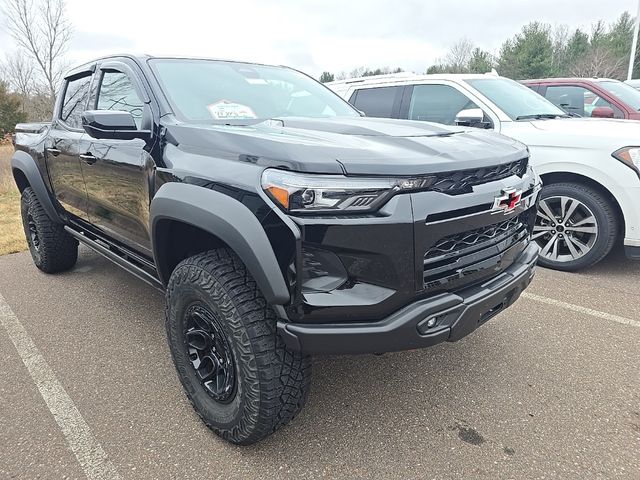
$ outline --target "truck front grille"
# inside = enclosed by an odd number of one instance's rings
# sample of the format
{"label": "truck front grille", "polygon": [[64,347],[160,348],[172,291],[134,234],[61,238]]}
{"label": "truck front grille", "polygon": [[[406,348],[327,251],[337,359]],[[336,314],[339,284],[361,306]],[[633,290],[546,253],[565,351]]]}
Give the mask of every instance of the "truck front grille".
{"label": "truck front grille", "polygon": [[[524,241],[528,238],[529,232],[525,219],[521,215],[498,223],[445,237],[438,241],[435,245],[428,249],[424,256],[424,287],[428,290],[436,290],[442,288],[450,289],[463,284],[469,284],[476,280],[480,280],[507,267],[524,247]],[[510,252],[506,254],[510,249],[518,252]]]}
{"label": "truck front grille", "polygon": [[432,190],[453,195],[471,192],[473,186],[491,182],[506,178],[515,175],[521,177],[525,174],[528,166],[528,158],[524,158],[510,163],[494,166],[481,168],[462,170],[454,172],[448,172],[437,174],[429,189]]}

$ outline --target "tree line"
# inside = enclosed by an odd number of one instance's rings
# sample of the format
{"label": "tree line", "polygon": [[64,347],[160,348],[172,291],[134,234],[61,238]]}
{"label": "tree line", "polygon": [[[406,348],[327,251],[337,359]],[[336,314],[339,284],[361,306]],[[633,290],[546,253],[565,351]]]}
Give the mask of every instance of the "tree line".
{"label": "tree line", "polygon": [[[520,32],[504,41],[495,55],[478,47],[468,38],[462,38],[452,46],[446,55],[420,73],[485,73],[495,69],[500,75],[515,79],[523,79],[570,76],[585,77],[606,77],[622,80],[626,78],[628,64],[633,37],[634,19],[629,12],[624,12],[613,22],[608,24],[601,20],[594,23],[588,31],[578,28],[572,30],[566,25],[552,25],[536,21],[523,26]],[[378,74],[372,72],[393,73],[403,70],[384,68],[371,69],[362,67],[351,72],[334,75],[330,72],[323,72],[319,80],[325,82],[347,78]],[[640,48],[636,55],[633,78],[640,77]]]}

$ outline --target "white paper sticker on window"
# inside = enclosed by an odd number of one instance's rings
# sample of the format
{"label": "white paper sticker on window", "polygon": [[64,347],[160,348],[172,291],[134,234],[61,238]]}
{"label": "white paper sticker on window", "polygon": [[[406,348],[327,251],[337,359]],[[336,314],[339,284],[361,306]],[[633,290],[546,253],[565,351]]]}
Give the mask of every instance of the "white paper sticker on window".
{"label": "white paper sticker on window", "polygon": [[245,79],[249,84],[258,85],[267,85],[268,83],[267,81],[261,78],[247,78]]}
{"label": "white paper sticker on window", "polygon": [[232,119],[255,119],[257,116],[250,107],[241,104],[235,103],[225,100],[219,101],[206,106],[213,117],[213,118],[221,120]]}

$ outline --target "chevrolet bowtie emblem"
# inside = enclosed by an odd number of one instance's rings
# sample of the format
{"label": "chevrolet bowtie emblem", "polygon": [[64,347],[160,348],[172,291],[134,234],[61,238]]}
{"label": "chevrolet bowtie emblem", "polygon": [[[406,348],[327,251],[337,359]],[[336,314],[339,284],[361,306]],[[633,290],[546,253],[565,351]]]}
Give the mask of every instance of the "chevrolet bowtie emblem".
{"label": "chevrolet bowtie emblem", "polygon": [[514,189],[506,189],[502,191],[502,195],[495,198],[494,203],[492,210],[493,213],[498,213],[502,212],[505,214],[511,213],[520,203],[522,196],[522,191]]}

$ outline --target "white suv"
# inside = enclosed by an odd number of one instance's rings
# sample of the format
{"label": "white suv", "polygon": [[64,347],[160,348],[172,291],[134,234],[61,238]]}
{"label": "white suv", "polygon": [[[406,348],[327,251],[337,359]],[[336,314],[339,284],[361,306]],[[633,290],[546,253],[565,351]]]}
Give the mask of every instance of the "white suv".
{"label": "white suv", "polygon": [[436,122],[443,124],[489,128],[525,143],[531,151],[531,161],[544,182],[534,236],[541,249],[540,265],[562,270],[576,270],[595,264],[609,253],[620,237],[624,239],[625,250],[628,258],[640,260],[640,122],[592,118],[574,118],[528,88],[515,81],[492,74],[476,75],[429,75],[396,74],[331,82],[328,86],[368,116]]}

